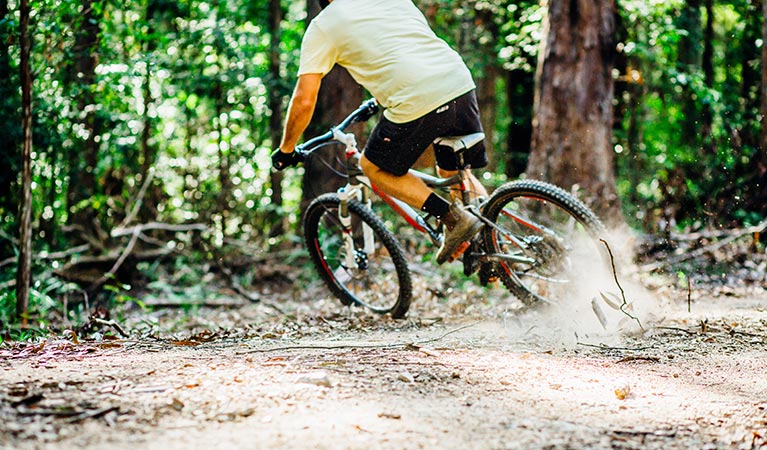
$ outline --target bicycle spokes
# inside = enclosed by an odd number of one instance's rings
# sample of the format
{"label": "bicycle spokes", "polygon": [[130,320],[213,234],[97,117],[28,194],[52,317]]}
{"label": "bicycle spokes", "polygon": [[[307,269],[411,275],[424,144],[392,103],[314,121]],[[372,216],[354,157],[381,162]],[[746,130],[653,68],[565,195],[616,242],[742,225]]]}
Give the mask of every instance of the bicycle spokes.
{"label": "bicycle spokes", "polygon": [[305,236],[310,254],[321,275],[335,295],[344,303],[361,305],[380,313],[390,312],[394,317],[401,317],[408,309],[411,296],[410,274],[402,252],[395,239],[378,218],[366,207],[355,201],[342,202],[336,194],[326,194],[313,201],[305,215]]}
{"label": "bicycle spokes", "polygon": [[497,261],[504,284],[526,303],[558,300],[572,294],[573,288],[584,276],[583,272],[599,259],[599,250],[595,243],[595,230],[602,229],[599,221],[584,205],[562,190],[546,183],[525,181],[511,183],[498,190],[488,202],[486,208],[487,219],[494,223],[485,232],[486,247],[491,257]]}

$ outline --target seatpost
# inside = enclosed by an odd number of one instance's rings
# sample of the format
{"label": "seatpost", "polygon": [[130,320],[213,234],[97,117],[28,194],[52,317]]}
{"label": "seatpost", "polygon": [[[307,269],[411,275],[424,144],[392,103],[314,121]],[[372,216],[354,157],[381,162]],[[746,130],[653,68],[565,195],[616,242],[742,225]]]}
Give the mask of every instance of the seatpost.
{"label": "seatpost", "polygon": [[470,166],[466,166],[464,159],[463,151],[456,153],[457,166],[460,178],[461,200],[464,205],[469,205],[471,202],[471,186],[467,186],[467,179],[466,172],[470,170]]}

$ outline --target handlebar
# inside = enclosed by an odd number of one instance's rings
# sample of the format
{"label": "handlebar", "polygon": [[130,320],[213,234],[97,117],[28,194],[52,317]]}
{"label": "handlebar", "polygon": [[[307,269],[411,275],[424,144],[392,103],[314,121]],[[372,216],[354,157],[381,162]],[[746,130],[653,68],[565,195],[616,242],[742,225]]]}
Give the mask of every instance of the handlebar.
{"label": "handlebar", "polygon": [[356,123],[367,121],[380,110],[380,106],[374,98],[364,102],[354,111],[350,114],[340,123],[327,132],[319,136],[313,138],[296,147],[295,150],[302,158],[309,153],[316,147],[320,145],[333,140],[335,130],[343,131],[350,126]]}

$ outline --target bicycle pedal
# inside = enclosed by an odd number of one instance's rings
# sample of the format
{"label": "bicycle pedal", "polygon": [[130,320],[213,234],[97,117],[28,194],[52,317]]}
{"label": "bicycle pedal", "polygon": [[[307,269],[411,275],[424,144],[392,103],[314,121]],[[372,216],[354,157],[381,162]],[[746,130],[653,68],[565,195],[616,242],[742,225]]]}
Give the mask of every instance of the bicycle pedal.
{"label": "bicycle pedal", "polygon": [[481,263],[479,271],[479,276],[480,284],[484,287],[497,282],[501,279],[498,273],[496,268],[493,264],[489,263]]}
{"label": "bicycle pedal", "polygon": [[453,262],[459,258],[469,247],[471,242],[467,241],[459,245],[454,253],[449,257],[447,261],[449,262]]}
{"label": "bicycle pedal", "polygon": [[481,246],[475,237],[472,241],[468,249],[463,253],[462,257],[463,267],[463,271],[465,276],[470,276],[477,271],[478,271],[481,263],[477,257],[478,253],[477,252],[481,250]]}

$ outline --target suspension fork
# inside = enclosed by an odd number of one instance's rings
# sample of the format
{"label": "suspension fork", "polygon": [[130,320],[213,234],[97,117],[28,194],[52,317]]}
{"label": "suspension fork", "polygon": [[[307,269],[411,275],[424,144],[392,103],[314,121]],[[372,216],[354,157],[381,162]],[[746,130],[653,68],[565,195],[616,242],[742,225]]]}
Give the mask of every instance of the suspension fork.
{"label": "suspension fork", "polygon": [[[354,233],[351,216],[349,209],[349,200],[356,200],[367,208],[371,207],[370,189],[365,184],[363,180],[364,176],[359,167],[359,155],[354,134],[350,133],[344,133],[340,128],[333,128],[332,133],[335,140],[345,145],[346,161],[348,180],[347,184],[339,189],[337,193],[340,201],[338,213],[338,218],[342,226],[345,255],[345,264],[347,268],[359,268],[360,261],[354,242]],[[363,246],[362,251],[367,255],[373,254],[375,247],[373,229],[362,220]]]}
{"label": "suspension fork", "polygon": [[[370,209],[372,204],[370,197],[369,188],[361,184],[353,185],[349,184],[338,190],[338,196],[340,200],[339,217],[345,233],[352,233],[351,218],[348,205],[350,200],[355,200]],[[363,226],[365,245],[365,251],[370,254],[373,250],[372,238],[373,234],[372,229],[363,221]]]}
{"label": "suspension fork", "polygon": [[[342,227],[345,252],[345,264],[347,268],[359,268],[360,256],[354,242],[354,230],[352,226],[352,220],[349,208],[349,200],[355,200],[362,204],[367,208],[371,208],[370,190],[361,183],[356,185],[348,184],[340,189],[337,194],[340,200],[338,214],[338,218]],[[375,249],[375,237],[372,229],[366,222],[361,221],[362,229],[363,245],[362,250],[366,256],[372,254]]]}

